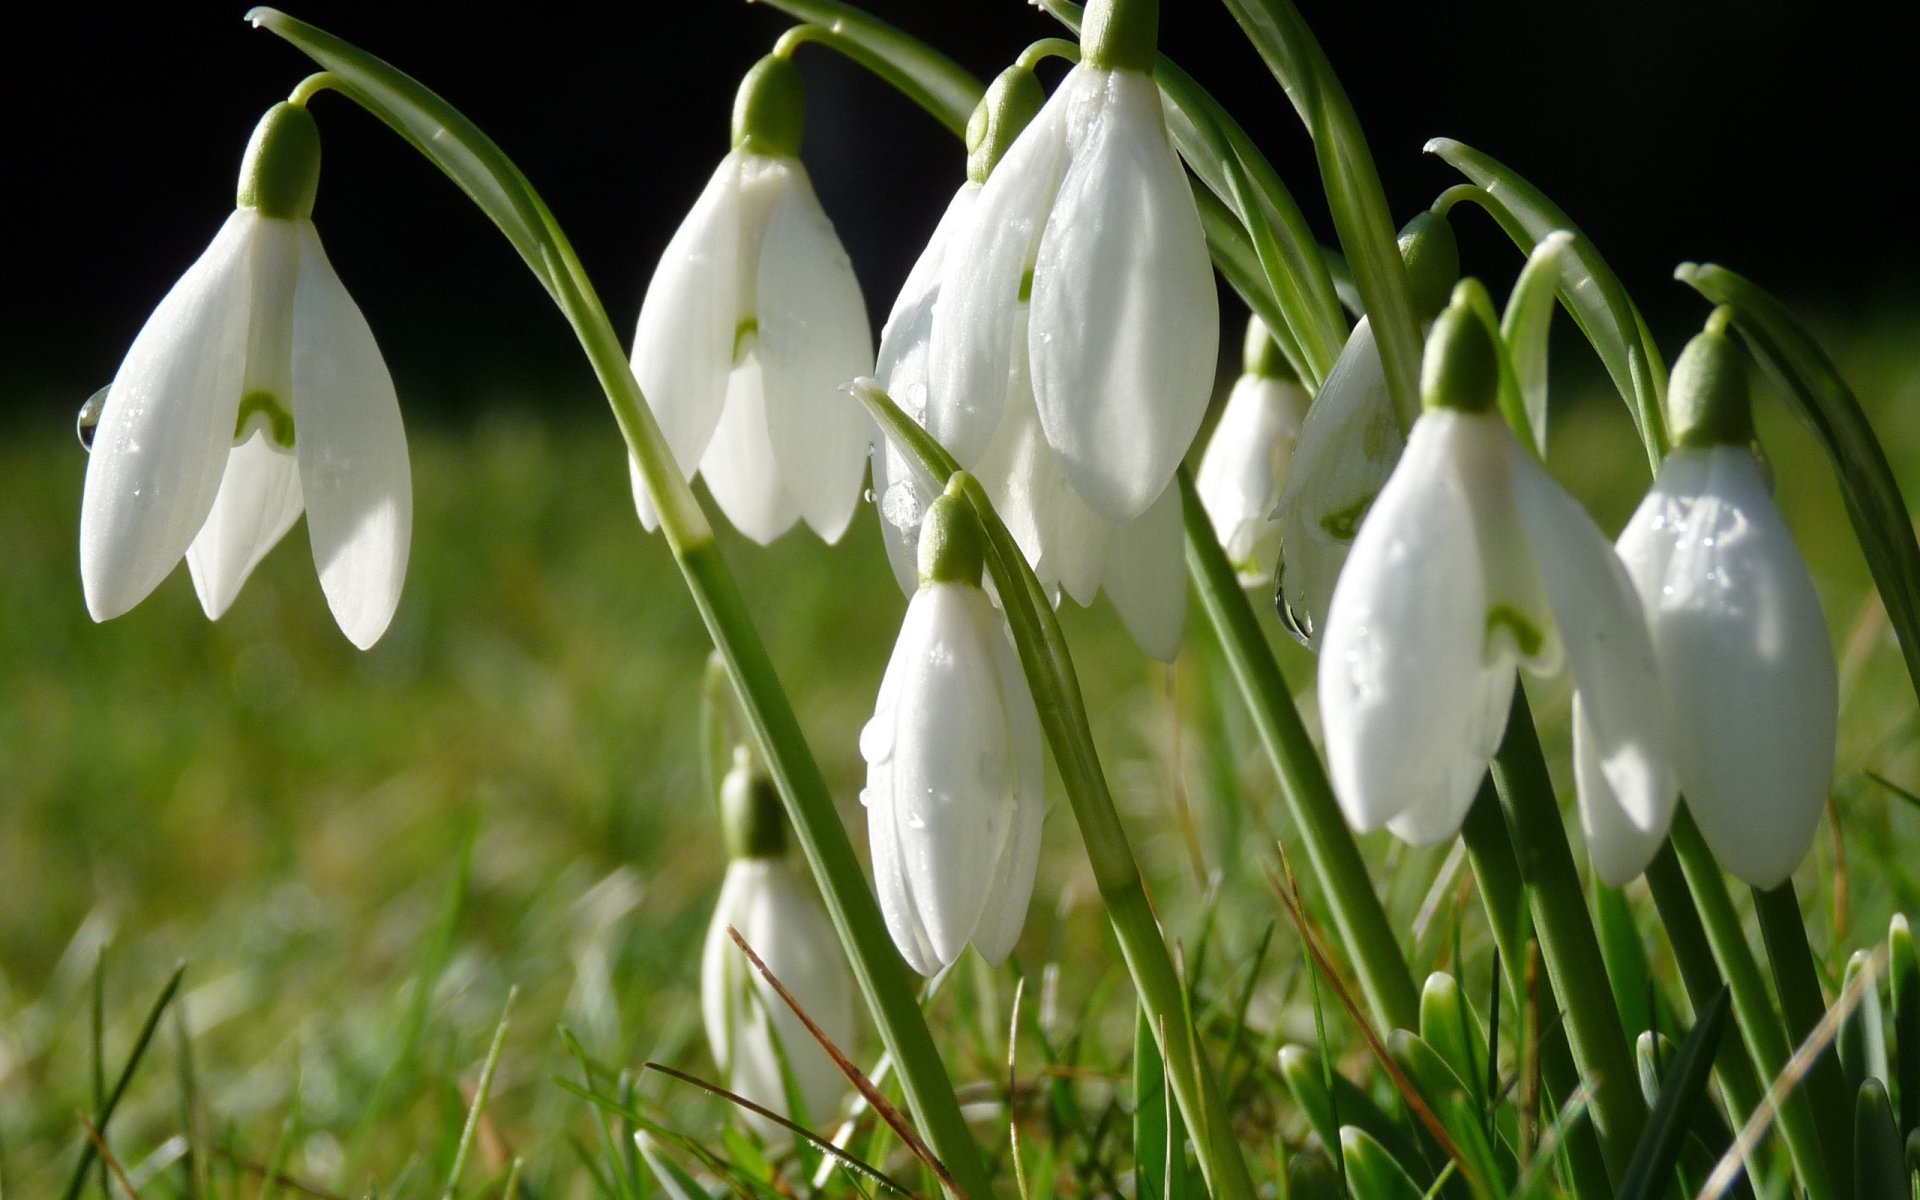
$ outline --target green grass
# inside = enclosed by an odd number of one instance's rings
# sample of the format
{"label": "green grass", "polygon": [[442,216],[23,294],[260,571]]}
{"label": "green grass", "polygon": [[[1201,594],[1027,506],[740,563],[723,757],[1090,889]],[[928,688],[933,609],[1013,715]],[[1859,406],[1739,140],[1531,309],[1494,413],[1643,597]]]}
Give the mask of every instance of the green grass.
{"label": "green grass", "polygon": [[[190,1195],[184,1146],[209,1174],[214,1196],[256,1195],[256,1163],[334,1195],[440,1196],[510,987],[520,989],[459,1195],[499,1195],[512,1159],[523,1156],[522,1196],[621,1195],[630,1142],[614,1127],[608,1153],[592,1107],[552,1080],[581,1075],[558,1030],[571,1029],[589,1060],[617,1074],[652,1058],[710,1076],[694,995],[697,951],[723,861],[696,749],[705,636],[667,552],[634,521],[619,444],[604,418],[542,418],[529,406],[411,430],[416,494],[413,560],[396,624],[372,653],[356,653],[331,624],[298,528],[261,568],[223,622],[206,622],[181,571],[130,616],[95,626],[80,603],[74,534],[84,456],[63,424],[16,425],[0,447],[0,1195],[58,1195],[87,1141],[75,1112],[95,1108],[91,997],[96,960],[105,955],[104,1073],[111,1084],[175,961],[186,960],[185,981],[105,1135],[144,1196]],[[1260,829],[1288,836],[1283,810],[1232,689],[1213,678],[1197,637],[1172,674],[1140,659],[1106,608],[1065,607],[1066,622],[1109,770],[1161,914],[1195,981],[1196,1007],[1259,1171],[1272,1174],[1308,1127],[1277,1075],[1280,1042],[1316,1040],[1298,940],[1260,876],[1274,856]],[[1877,940],[1892,909],[1920,910],[1920,884],[1899,849],[1920,834],[1920,814],[1864,774],[1920,784],[1913,697],[1883,624],[1873,625],[1867,577],[1824,463],[1774,402],[1759,412],[1786,510],[1815,569],[1842,661],[1843,734],[1836,788],[1846,818],[1847,908],[1834,928],[1836,853],[1826,836],[1802,873],[1816,948],[1836,983],[1848,950]],[[1126,1179],[1132,1160],[1131,996],[1065,813],[1056,811],[1018,966],[1026,973],[1017,1057],[1022,1165],[1033,1195],[1054,1175],[1097,1190]],[[903,608],[867,515],[839,548],[794,535],[767,551],[729,536],[725,546],[845,816],[864,845],[856,744]],[[1003,1100],[1014,978],[969,961],[931,1003],[937,1034],[969,1099]],[[1615,530],[1645,484],[1624,408],[1587,402],[1556,410],[1554,469]],[[1912,326],[1890,324],[1836,347],[1911,496],[1920,494],[1920,373],[1905,350]],[[1477,899],[1453,886],[1410,949],[1418,973],[1460,957],[1463,983],[1484,1015],[1489,962]],[[1410,930],[1443,859],[1377,839],[1364,844],[1396,922]],[[650,1072],[633,1083],[642,1110],[725,1154],[718,1102]],[[1378,1072],[1323,987],[1322,1005],[1338,1063],[1388,1103]],[[1565,768],[1565,684],[1533,689],[1551,762]],[[1668,997],[1679,995],[1643,889],[1627,892]],[[912,1187],[925,1183],[884,1132],[854,1148]],[[1005,1113],[982,1104],[979,1130],[1012,1194]],[[1310,679],[1305,653],[1282,647],[1290,678]],[[187,1088],[175,1016],[191,1049]]]}

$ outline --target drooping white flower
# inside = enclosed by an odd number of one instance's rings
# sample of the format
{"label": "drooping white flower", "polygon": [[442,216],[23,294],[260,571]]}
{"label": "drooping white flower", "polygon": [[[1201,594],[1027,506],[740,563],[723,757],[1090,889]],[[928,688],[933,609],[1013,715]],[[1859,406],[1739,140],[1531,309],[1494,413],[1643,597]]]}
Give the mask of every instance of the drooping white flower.
{"label": "drooping white flower", "polygon": [[1774,504],[1754,453],[1743,367],[1726,335],[1710,331],[1695,339],[1676,364],[1670,396],[1677,443],[1617,544],[1646,608],[1674,732],[1674,761],[1681,791],[1713,853],[1729,871],[1757,888],[1773,888],[1787,880],[1807,852],[1826,806],[1837,737],[1837,678],[1827,626],[1808,570]]}
{"label": "drooping white flower", "polygon": [[1158,89],[1147,69],[1098,66],[1092,57],[1075,67],[985,180],[968,227],[948,255],[930,343],[929,370],[933,391],[946,397],[927,427],[964,463],[984,452],[1001,418],[1018,341],[1025,342],[1039,424],[1073,488],[1104,520],[1121,525],[1141,515],[1163,494],[1204,416],[1214,379],[1218,316],[1211,267],[1192,194],[1168,138]]}
{"label": "drooping white flower", "polygon": [[896,944],[913,969],[930,976],[956,959],[970,942],[988,963],[1000,963],[1012,949],[1023,923],[1037,867],[1044,798],[1044,764],[1038,716],[1004,618],[980,586],[981,534],[967,501],[951,492],[932,504],[921,540],[922,586],[911,601],[881,685],[874,714],[861,733],[860,750],[869,770],[861,799],[867,810],[870,849],[881,908]]}
{"label": "drooping white flower", "polygon": [[1318,668],[1320,706],[1332,783],[1347,818],[1358,830],[1386,827],[1416,845],[1436,843],[1457,833],[1502,734],[1519,665],[1544,674],[1567,662],[1576,685],[1577,733],[1604,789],[1583,778],[1580,803],[1591,855],[1600,878],[1616,886],[1640,872],[1663,838],[1675,801],[1660,685],[1647,630],[1632,583],[1605,537],[1523,448],[1490,406],[1498,386],[1492,336],[1464,303],[1457,302],[1434,327],[1423,379],[1428,408],[1415,423],[1402,458],[1360,528],[1328,609]]}
{"label": "drooping white flower", "polygon": [[[769,55],[744,80],[736,109],[734,144],[663,253],[643,301],[632,352],[635,374],[681,471],[704,477],[718,505],[737,529],[765,545],[801,520],[830,543],[842,536],[860,496],[870,432],[865,417],[843,392],[848,382],[868,373],[874,351],[858,280],[798,158],[802,96],[796,68],[785,58]],[[636,467],[630,463],[637,511],[649,529],[658,521]]]}
{"label": "drooping white flower", "polygon": [[1275,513],[1311,397],[1283,361],[1258,316],[1249,320],[1243,371],[1234,385],[1197,472],[1194,485],[1218,538],[1244,585],[1271,582],[1279,553],[1281,532]]}
{"label": "drooping white flower", "polygon": [[271,109],[255,131],[242,172],[239,205],[198,260],[174,286],[137,336],[106,395],[88,464],[80,524],[82,584],[89,610],[97,621],[119,616],[143,600],[185,555],[201,605],[211,619],[223,615],[254,568],[305,509],[319,580],[339,627],[356,646],[367,649],[385,632],[397,604],[409,553],[411,518],[410,466],[395,391],[371,331],[326,258],[310,218],[319,165],[317,130],[304,107],[284,102]]}
{"label": "drooping white flower", "polygon": [[[827,913],[786,852],[779,803],[766,777],[750,770],[743,750],[724,784],[722,805],[731,858],[704,945],[701,974],[702,1013],[710,1048],[728,1089],[789,1119],[799,1119],[789,1106],[781,1065],[783,1057],[812,1124],[819,1129],[832,1119],[847,1088],[847,1079],[794,1013],[746,959],[727,932],[732,926],[837,1048],[849,1052],[854,1031],[853,985],[840,943]],[[774,1123],[749,1115],[747,1121],[767,1137],[786,1137]]]}

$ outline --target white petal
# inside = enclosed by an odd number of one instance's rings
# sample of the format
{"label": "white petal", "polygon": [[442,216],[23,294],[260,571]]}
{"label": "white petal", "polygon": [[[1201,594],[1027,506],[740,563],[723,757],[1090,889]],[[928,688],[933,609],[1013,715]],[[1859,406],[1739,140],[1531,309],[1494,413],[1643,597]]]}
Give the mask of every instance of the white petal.
{"label": "white petal", "polygon": [[768,426],[784,490],[807,523],[827,542],[836,542],[846,528],[861,494],[872,430],[864,409],[847,393],[850,382],[868,374],[875,357],[864,301],[850,261],[803,172],[795,163],[774,205],[761,247],[758,272],[759,349]]}
{"label": "white petal", "polygon": [[757,352],[751,349],[730,375],[725,408],[699,469],[721,510],[738,530],[763,545],[770,544],[799,520],[799,513],[787,498],[767,426],[762,370]]}
{"label": "white petal", "polygon": [[1657,650],[1672,699],[1680,785],[1710,847],[1726,868],[1755,887],[1772,888],[1787,879],[1806,853],[1824,811],[1835,757],[1838,685],[1828,632],[1811,579],[1751,454],[1739,447],[1718,447],[1702,452],[1677,451],[1668,462],[1699,452],[1707,459],[1704,478],[1675,543],[1654,621]]}
{"label": "white petal", "polygon": [[873,484],[883,544],[890,567],[903,593],[910,598],[918,588],[917,545],[924,514],[935,497],[932,489],[921,477],[889,437],[882,436],[876,440],[872,458]]}
{"label": "white petal", "polygon": [[993,651],[1006,707],[1010,741],[1016,766],[1015,822],[1007,846],[1000,859],[974,939],[975,950],[991,965],[1002,963],[1018,940],[1029,905],[1038,863],[1045,806],[1045,768],[1042,733],[1036,709],[1011,636],[1001,622],[1002,635],[994,640]]}
{"label": "white petal", "polygon": [[991,439],[1005,401],[1017,329],[1015,309],[1023,300],[1048,211],[1066,164],[1065,126],[1068,104],[1089,74],[1075,68],[1016,140],[982,187],[967,228],[950,251],[930,341],[928,429],[964,466],[976,461]]}
{"label": "white petal", "polygon": [[1308,638],[1317,638],[1336,582],[1362,520],[1399,460],[1405,443],[1394,414],[1378,350],[1369,322],[1363,318],[1356,326],[1303,421],[1277,511],[1282,528],[1280,582],[1288,620]]}
{"label": "white petal", "polygon": [[1029,340],[1034,388],[1041,422],[1077,491],[1102,517],[1120,524],[1142,514],[1164,491],[1199,427],[1211,396],[1217,363],[1219,318],[1211,264],[1191,189],[1166,134],[1158,87],[1148,74],[1083,71],[1090,79],[1083,122],[1068,115],[1069,163],[1041,240],[1034,269]]}
{"label": "white petal", "polygon": [[899,697],[904,680],[912,671],[913,655],[900,651],[903,644],[923,641],[931,609],[910,603],[878,692],[874,715],[862,729],[859,746],[868,771],[860,799],[867,812],[869,849],[880,907],[896,946],[909,965],[922,976],[934,976],[944,965],[934,951],[906,874],[907,860],[901,849],[896,809],[894,758],[899,741]]}
{"label": "white petal", "polygon": [[185,554],[196,591],[208,618],[217,620],[226,611],[253,570],[286,533],[304,508],[295,454],[275,447],[266,433],[258,432],[230,451],[227,468],[208,519]]}
{"label": "white petal", "polygon": [[167,294],[134,341],[109,390],[88,461],[80,522],[81,575],[88,611],[97,621],[119,616],[145,598],[173,568],[201,528],[217,494],[231,446],[244,373],[251,290],[251,246],[263,218],[250,209],[231,215],[203,254]]}
{"label": "white petal", "polygon": [[385,632],[397,605],[409,555],[412,508],[410,468],[400,411],[392,382],[368,324],[330,266],[310,221],[300,223],[300,275],[296,290],[293,353],[294,412],[300,483],[307,507],[309,536],[323,591],[338,625],[355,646],[366,650]]}
{"label": "white petal", "polygon": [[1318,669],[1319,699],[1331,780],[1349,823],[1366,831],[1404,816],[1401,826],[1424,841],[1451,835],[1467,809],[1504,726],[1504,695],[1511,691],[1515,668],[1490,635],[1479,509],[1510,503],[1505,482],[1505,430],[1492,420],[1441,410],[1418,419],[1405,453],[1360,530],[1329,607]]}
{"label": "white petal", "polygon": [[[745,303],[752,284],[752,268],[742,243],[758,244],[758,229],[766,214],[764,170],[752,170],[756,186],[751,196],[745,189],[749,165],[739,152],[728,153],[663,251],[646,291],[636,329],[632,358],[635,376],[683,475],[693,473],[718,422],[742,322],[751,314]],[[651,500],[635,472],[635,505],[646,529],[658,525]],[[758,217],[751,237],[743,229],[750,212]]]}
{"label": "white petal", "polygon": [[746,860],[737,860],[729,865],[703,944],[701,964],[701,1003],[703,1022],[713,1058],[726,1074],[732,1061],[736,1020],[744,1015],[739,1009],[748,965],[726,932],[728,926],[739,926],[742,894],[755,883],[753,875],[744,869]]}
{"label": "white petal", "polygon": [[[830,1040],[844,1051],[851,1049],[854,1010],[851,979],[834,928],[811,888],[799,879],[789,859],[764,859],[734,864],[759,875],[758,885],[748,891],[735,917],[735,927]],[[758,1054],[749,1055],[743,1043],[740,1058],[759,1060],[757,1087],[766,1089],[748,1097],[784,1113],[786,1107],[772,1038],[778,1037],[815,1128],[825,1127],[832,1119],[848,1086],[845,1077],[783,1000],[754,972],[754,984],[771,1022],[771,1031],[760,1025]]]}
{"label": "white petal", "polygon": [[1280,526],[1273,516],[1311,396],[1296,382],[1243,374],[1235,383],[1195,476],[1195,486],[1219,541],[1246,586],[1271,581],[1279,549]]}
{"label": "white petal", "polygon": [[[969,228],[981,186],[968,181],[956,191],[896,297],[882,330],[874,373],[898,405],[924,423],[928,397],[926,383],[935,309],[948,265],[949,253]],[[918,387],[896,386],[910,381]]]}
{"label": "white petal", "polygon": [[[1576,776],[1591,858],[1604,881],[1617,886],[1641,872],[1659,847],[1672,817],[1675,793],[1665,701],[1646,621],[1632,581],[1612,546],[1580,506],[1555,483],[1516,440],[1510,439],[1510,467],[1514,501],[1572,673],[1578,699]],[[1604,779],[1604,790],[1589,786]]]}
{"label": "white petal", "polygon": [[1145,654],[1169,663],[1177,656],[1186,613],[1187,585],[1184,568],[1185,538],[1179,487],[1171,484],[1143,515],[1113,531],[1103,578],[1103,588],[1125,625]]}

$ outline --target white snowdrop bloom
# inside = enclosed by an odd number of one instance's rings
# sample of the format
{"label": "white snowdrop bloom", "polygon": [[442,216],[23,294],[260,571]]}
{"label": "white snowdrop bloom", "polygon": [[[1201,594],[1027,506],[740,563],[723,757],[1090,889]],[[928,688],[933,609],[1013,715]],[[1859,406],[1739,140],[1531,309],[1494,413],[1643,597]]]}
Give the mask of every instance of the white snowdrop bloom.
{"label": "white snowdrop bloom", "polygon": [[929,976],[955,960],[970,942],[988,963],[999,964],[1010,952],[1022,927],[1037,868],[1044,799],[1044,763],[1038,715],[1005,620],[980,586],[983,537],[967,500],[950,491],[932,504],[921,537],[922,586],[911,601],[859,746],[868,770],[862,801],[867,811],[870,850],[882,912],[904,958],[916,971]]}
{"label": "white snowdrop bloom", "polygon": [[1249,319],[1243,370],[1234,385],[1196,474],[1195,486],[1218,539],[1245,586],[1271,582],[1279,554],[1281,529],[1274,516],[1311,398],[1279,355],[1278,349],[1257,316]]}
{"label": "white snowdrop bloom", "polygon": [[929,370],[934,394],[945,396],[927,428],[963,462],[976,458],[989,444],[1004,408],[1016,341],[1024,340],[1040,427],[1075,491],[1105,520],[1121,525],[1143,514],[1165,490],[1205,414],[1214,379],[1219,319],[1212,272],[1195,202],[1168,137],[1158,89],[1152,78],[1150,34],[1144,62],[1104,62],[1094,44],[1000,160],[981,189],[971,221],[948,256],[930,339]]}
{"label": "white snowdrop bloom", "polygon": [[1646,608],[1668,701],[1679,787],[1714,855],[1736,876],[1758,888],[1774,888],[1790,878],[1812,841],[1825,808],[1836,754],[1838,683],[1827,625],[1806,566],[1776,508],[1754,453],[1743,364],[1725,334],[1707,331],[1694,340],[1676,363],[1670,394],[1677,444],[1616,544]]}
{"label": "white snowdrop bloom", "polygon": [[1422,376],[1427,408],[1414,425],[1404,454],[1356,537],[1329,606],[1318,666],[1319,698],[1331,779],[1348,821],[1361,831],[1386,826],[1409,843],[1432,844],[1456,834],[1502,735],[1518,668],[1551,673],[1564,659],[1573,673],[1580,737],[1603,789],[1583,777],[1579,803],[1596,872],[1615,886],[1640,872],[1663,838],[1675,802],[1663,706],[1650,638],[1631,580],[1603,534],[1532,458],[1492,409],[1499,370],[1491,333],[1461,300],[1435,325]]}
{"label": "white snowdrop bloom", "polygon": [[[802,520],[830,543],[841,537],[860,497],[870,435],[866,417],[844,393],[851,380],[869,374],[874,352],[859,283],[798,157],[804,102],[797,70],[785,57],[769,56],[743,80],[734,120],[734,145],[667,246],[644,297],[633,348],[634,373],[681,471],[704,477],[719,507],[739,530],[765,545]],[[635,464],[629,463],[638,514],[650,530],[658,519]]]}
{"label": "white snowdrop bloom", "polygon": [[412,509],[409,459],[394,386],[370,330],[329,263],[310,219],[319,170],[318,130],[304,107],[282,102],[256,128],[243,166],[237,210],[142,327],[106,394],[88,463],[80,523],[81,574],[88,609],[97,621],[121,615],[145,598],[185,555],[202,607],[215,620],[228,609],[248,575],[304,510],[322,589],[341,631],[362,650],[379,640],[395,612],[408,558]]}
{"label": "white snowdrop bloom", "polygon": [[[854,987],[838,937],[822,904],[787,854],[779,801],[766,777],[750,769],[743,749],[724,785],[722,803],[731,858],[704,945],[701,972],[702,1013],[709,1046],[728,1089],[789,1119],[800,1119],[789,1107],[781,1067],[783,1055],[813,1128],[827,1127],[848,1087],[845,1076],[793,1012],[747,960],[726,931],[733,926],[836,1047],[851,1052],[854,1032]],[[766,1119],[747,1114],[747,1121],[765,1137],[785,1139],[788,1133]]]}

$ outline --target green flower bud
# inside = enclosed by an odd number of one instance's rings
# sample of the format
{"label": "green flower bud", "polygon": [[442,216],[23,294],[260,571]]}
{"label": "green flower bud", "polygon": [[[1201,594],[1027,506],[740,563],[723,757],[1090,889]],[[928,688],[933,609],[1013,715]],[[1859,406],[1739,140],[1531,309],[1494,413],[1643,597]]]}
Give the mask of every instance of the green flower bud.
{"label": "green flower bud", "polygon": [[994,79],[969,119],[966,134],[968,153],[968,179],[983,185],[993,168],[1046,101],[1044,91],[1030,68],[1016,64],[1005,69]]}
{"label": "green flower bud", "polygon": [[1695,337],[1682,352],[1673,369],[1668,397],[1673,442],[1676,447],[1699,448],[1722,444],[1745,446],[1754,440],[1746,367],[1742,354],[1725,333],[1711,327]]}
{"label": "green flower bud", "polygon": [[798,157],[801,148],[805,118],[804,84],[797,66],[786,56],[772,54],[762,58],[744,77],[737,93],[732,118],[732,145],[734,149],[770,157]]}
{"label": "green flower bud", "polygon": [[1422,320],[1430,320],[1445,307],[1460,272],[1460,262],[1456,238],[1446,217],[1433,211],[1423,211],[1410,220],[1398,234],[1397,244],[1408,273],[1416,312]]}
{"label": "green flower bud", "polygon": [[236,202],[238,207],[256,209],[264,216],[281,219],[310,218],[315,201],[320,165],[320,142],[316,123],[304,106],[282,101],[271,107],[258,123],[250,139],[240,172]]}
{"label": "green flower bud", "polygon": [[1159,0],[1091,0],[1086,9],[1081,34],[1083,61],[1089,66],[1102,70],[1130,70],[1151,72],[1156,59]]}
{"label": "green flower bud", "polygon": [[929,506],[922,525],[918,548],[918,568],[922,588],[932,583],[962,583],[977,587],[981,584],[984,556],[984,532],[970,501],[960,491],[960,477],[956,476],[946,491]]}
{"label": "green flower bud", "polygon": [[1498,351],[1490,330],[1457,289],[1453,302],[1438,316],[1428,338],[1422,367],[1421,388],[1423,407],[1429,410],[1444,407],[1472,413],[1485,412],[1494,406],[1498,395],[1500,373]]}
{"label": "green flower bud", "polygon": [[1290,382],[1297,380],[1297,374],[1280,349],[1264,322],[1255,314],[1248,319],[1243,346],[1243,375]]}
{"label": "green flower bud", "polygon": [[734,762],[721,785],[720,804],[723,835],[730,859],[774,858],[785,854],[786,842],[782,804],[771,780],[765,772],[756,768],[747,749],[743,746],[736,748]]}

